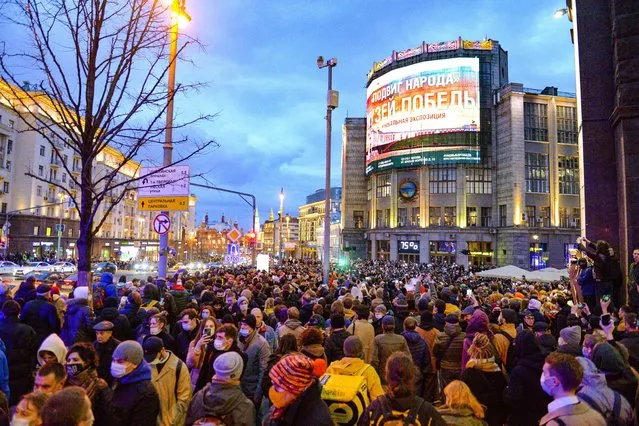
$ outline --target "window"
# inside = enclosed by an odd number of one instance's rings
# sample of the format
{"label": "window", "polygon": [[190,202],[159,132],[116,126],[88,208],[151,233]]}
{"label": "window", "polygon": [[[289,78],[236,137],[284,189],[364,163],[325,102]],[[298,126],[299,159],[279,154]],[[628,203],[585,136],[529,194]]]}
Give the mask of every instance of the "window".
{"label": "window", "polygon": [[8,155],[12,153],[13,146],[13,142],[12,140],[8,140],[7,145],[7,153]]}
{"label": "window", "polygon": [[45,146],[40,146],[40,156],[43,156],[44,158],[45,154]]}
{"label": "window", "polygon": [[41,196],[42,194],[42,186],[37,186],[36,190],[36,194],[37,196]]}
{"label": "window", "polygon": [[499,227],[503,227],[507,226],[507,205],[499,205]]}
{"label": "window", "polygon": [[467,207],[466,212],[466,226],[471,227],[476,227],[477,225],[477,221],[478,218],[477,213],[477,207]]}
{"label": "window", "polygon": [[559,226],[565,228],[569,227],[570,225],[570,219],[568,213],[568,209],[564,207],[560,207],[559,210]]}
{"label": "window", "polygon": [[559,194],[578,195],[579,193],[579,180],[578,157],[559,156],[558,163],[559,189]]}
{"label": "window", "polygon": [[62,182],[65,183],[66,183],[66,179],[67,177],[66,173],[63,173],[62,176]]}
{"label": "window", "polygon": [[38,165],[38,175],[39,177],[43,177],[44,173],[44,168],[41,164],[39,167]]}
{"label": "window", "polygon": [[429,169],[430,189],[430,193],[435,194],[439,194],[456,193],[456,188],[457,168],[442,168],[432,167]]}
{"label": "window", "polygon": [[6,164],[6,169],[9,171],[11,171],[11,165],[12,167],[11,161],[7,161]]}
{"label": "window", "polygon": [[390,209],[384,209],[383,214],[383,226],[384,228],[388,228],[390,225]]}
{"label": "window", "polygon": [[489,168],[466,168],[466,192],[472,194],[492,194],[492,170]]}
{"label": "window", "polygon": [[545,227],[549,227],[551,226],[550,215],[550,208],[549,206],[545,206],[540,208],[540,216],[537,221],[541,226]]}
{"label": "window", "polygon": [[354,227],[357,229],[363,229],[364,227],[364,212],[362,211],[356,210],[358,211],[353,211],[353,219]]}
{"label": "window", "polygon": [[572,227],[576,228],[580,228],[580,209],[578,208],[573,208],[573,220],[571,224]]}
{"label": "window", "polygon": [[549,193],[548,172],[548,157],[546,154],[538,153],[527,153],[525,155],[526,183],[526,192],[531,193]]}
{"label": "window", "polygon": [[[368,179],[367,182],[367,200],[370,201],[372,200],[372,179]],[[74,169],[75,167],[75,159],[74,161]]]}
{"label": "window", "polygon": [[68,237],[73,237],[73,228],[69,227],[68,230]]}
{"label": "window", "polygon": [[391,192],[391,174],[383,174],[377,176],[377,180],[376,195],[377,198],[389,197]]}
{"label": "window", "polygon": [[546,268],[549,255],[548,254],[548,247],[547,243],[530,243],[530,270],[536,270]]}
{"label": "window", "polygon": [[52,228],[50,227],[46,227],[46,231],[45,235],[48,237],[50,237],[52,234]]}
{"label": "window", "polygon": [[13,120],[8,120],[8,122],[9,128],[14,129],[15,127],[15,121]]}
{"label": "window", "polygon": [[441,207],[429,207],[429,225],[432,226],[440,226],[441,224]]}
{"label": "window", "polygon": [[3,192],[5,193],[9,193],[9,182],[3,182]]}
{"label": "window", "polygon": [[64,155],[63,158],[63,165],[65,165],[66,166],[68,162],[68,155]]}
{"label": "window", "polygon": [[418,207],[413,207],[411,210],[411,226],[417,227],[420,226],[420,208]]}
{"label": "window", "polygon": [[449,206],[444,208],[444,225],[447,226],[456,226],[456,207],[452,206]]}
{"label": "window", "polygon": [[39,226],[34,226],[33,229],[33,236],[39,236]]}
{"label": "window", "polygon": [[381,228],[382,226],[382,210],[378,209],[377,211],[376,209],[376,226],[377,228]]}
{"label": "window", "polygon": [[406,208],[398,208],[397,211],[398,218],[397,221],[397,226],[400,227],[406,227],[408,224],[408,209]]}
{"label": "window", "polygon": [[544,104],[524,102],[524,124],[525,140],[534,141],[548,141],[548,120],[547,105]]}
{"label": "window", "polygon": [[3,213],[3,214],[7,212],[7,203],[2,203],[1,208],[1,213]]}
{"label": "window", "polygon": [[526,218],[528,226],[532,227],[537,226],[536,221],[536,206],[532,205],[527,205],[526,208]]}
{"label": "window", "polygon": [[482,207],[481,210],[481,226],[484,227],[491,227],[492,225],[492,208],[490,207]]}
{"label": "window", "polygon": [[577,129],[576,108],[567,106],[557,106],[557,139],[558,143],[577,144]]}

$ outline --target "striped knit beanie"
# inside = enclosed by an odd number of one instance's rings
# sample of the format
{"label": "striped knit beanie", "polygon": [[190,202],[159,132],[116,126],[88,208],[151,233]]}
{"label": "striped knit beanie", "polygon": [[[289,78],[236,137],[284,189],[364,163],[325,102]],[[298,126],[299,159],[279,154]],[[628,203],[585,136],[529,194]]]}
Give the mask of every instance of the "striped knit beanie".
{"label": "striped knit beanie", "polygon": [[314,364],[306,355],[290,355],[281,359],[271,370],[269,374],[272,384],[294,395],[299,395],[310,385],[313,380],[313,376]]}

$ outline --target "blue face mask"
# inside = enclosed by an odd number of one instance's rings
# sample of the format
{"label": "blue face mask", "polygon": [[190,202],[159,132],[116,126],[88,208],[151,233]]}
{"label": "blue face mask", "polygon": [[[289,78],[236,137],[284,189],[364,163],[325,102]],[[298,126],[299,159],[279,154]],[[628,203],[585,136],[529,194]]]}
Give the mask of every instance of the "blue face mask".
{"label": "blue face mask", "polygon": [[201,319],[206,319],[209,315],[209,313],[207,312],[202,312],[201,317],[203,318]]}
{"label": "blue face mask", "polygon": [[244,337],[248,336],[250,333],[248,329],[241,329],[240,331],[239,329],[239,334]]}

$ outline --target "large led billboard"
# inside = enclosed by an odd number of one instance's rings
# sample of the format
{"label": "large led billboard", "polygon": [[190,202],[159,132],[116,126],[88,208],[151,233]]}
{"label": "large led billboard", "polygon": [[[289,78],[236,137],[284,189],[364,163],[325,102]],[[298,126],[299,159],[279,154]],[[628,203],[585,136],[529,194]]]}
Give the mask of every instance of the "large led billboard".
{"label": "large led billboard", "polygon": [[480,123],[479,80],[479,58],[453,58],[431,61],[426,61],[393,70],[371,81],[367,91],[366,174],[395,168],[466,163],[478,163],[480,159],[479,140]]}

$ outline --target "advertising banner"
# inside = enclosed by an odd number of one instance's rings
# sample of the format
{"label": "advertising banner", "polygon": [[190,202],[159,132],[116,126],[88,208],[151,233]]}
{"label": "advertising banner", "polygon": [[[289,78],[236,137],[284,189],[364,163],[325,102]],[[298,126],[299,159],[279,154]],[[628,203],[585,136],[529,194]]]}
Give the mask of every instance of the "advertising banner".
{"label": "advertising banner", "polygon": [[390,71],[371,82],[367,90],[367,124],[366,157],[367,173],[388,168],[403,167],[413,167],[426,164],[447,163],[479,163],[478,133],[480,129],[479,70],[479,58],[452,58],[433,61],[426,61]]}

